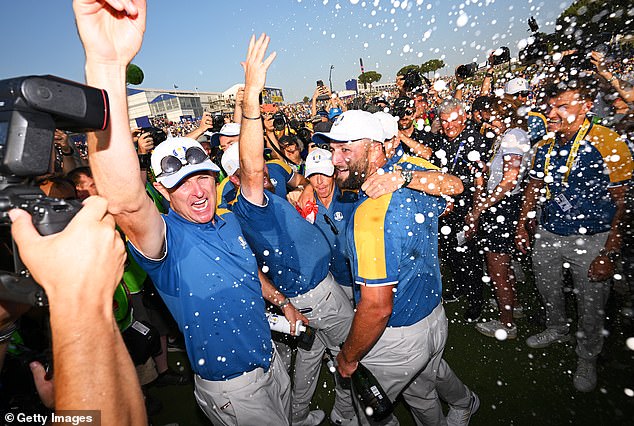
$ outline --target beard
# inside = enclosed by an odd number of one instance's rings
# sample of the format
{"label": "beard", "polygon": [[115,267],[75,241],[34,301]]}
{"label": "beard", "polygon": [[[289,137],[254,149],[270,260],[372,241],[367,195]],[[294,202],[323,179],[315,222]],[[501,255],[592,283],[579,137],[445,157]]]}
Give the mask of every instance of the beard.
{"label": "beard", "polygon": [[364,159],[354,164],[349,162],[348,167],[348,171],[347,176],[343,177],[337,171],[336,181],[340,189],[360,190],[367,176],[368,162],[367,158]]}

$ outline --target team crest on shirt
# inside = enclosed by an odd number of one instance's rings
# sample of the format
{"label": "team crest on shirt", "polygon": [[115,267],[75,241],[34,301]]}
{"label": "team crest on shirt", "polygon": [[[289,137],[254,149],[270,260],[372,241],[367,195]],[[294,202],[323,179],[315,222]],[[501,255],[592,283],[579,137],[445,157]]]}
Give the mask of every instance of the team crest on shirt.
{"label": "team crest on shirt", "polygon": [[337,221],[342,221],[344,217],[343,218],[343,213],[339,211],[337,211],[336,213],[335,211],[333,218]]}
{"label": "team crest on shirt", "polygon": [[245,249],[247,248],[247,243],[244,238],[240,235],[238,238],[238,240],[242,248]]}
{"label": "team crest on shirt", "polygon": [[277,187],[278,183],[276,179],[272,178],[270,178],[270,182],[272,183],[274,187]]}

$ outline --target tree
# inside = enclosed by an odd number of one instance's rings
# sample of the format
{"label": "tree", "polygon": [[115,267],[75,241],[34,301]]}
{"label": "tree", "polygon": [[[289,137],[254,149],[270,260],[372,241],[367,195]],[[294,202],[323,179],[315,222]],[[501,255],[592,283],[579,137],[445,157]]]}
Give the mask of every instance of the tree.
{"label": "tree", "polygon": [[418,71],[420,72],[419,66],[411,64],[403,67],[397,72],[397,75],[401,75],[404,76],[409,72],[413,70],[414,71]]}
{"label": "tree", "polygon": [[142,83],[144,79],[144,74],[141,68],[134,64],[130,63],[127,68],[126,73],[126,84],[138,85]]}
{"label": "tree", "polygon": [[437,59],[431,59],[422,64],[419,68],[420,72],[424,74],[432,73],[446,66],[446,65],[443,60]]}
{"label": "tree", "polygon": [[371,84],[378,81],[382,78],[381,74],[375,71],[367,71],[364,73],[360,74],[358,78],[358,82],[364,84]]}

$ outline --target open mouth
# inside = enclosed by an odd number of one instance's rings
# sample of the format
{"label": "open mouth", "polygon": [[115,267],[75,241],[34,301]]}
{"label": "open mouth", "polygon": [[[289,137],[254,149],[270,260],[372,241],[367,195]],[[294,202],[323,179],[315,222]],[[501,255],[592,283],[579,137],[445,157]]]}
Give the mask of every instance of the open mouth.
{"label": "open mouth", "polygon": [[202,199],[193,203],[192,202],[192,206],[193,210],[198,211],[202,211],[206,209],[208,205],[208,200],[209,199],[206,198]]}

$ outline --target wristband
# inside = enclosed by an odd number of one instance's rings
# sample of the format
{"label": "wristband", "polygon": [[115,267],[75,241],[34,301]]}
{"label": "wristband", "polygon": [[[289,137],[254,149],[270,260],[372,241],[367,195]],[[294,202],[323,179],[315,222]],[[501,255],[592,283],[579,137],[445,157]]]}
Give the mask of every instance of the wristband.
{"label": "wristband", "polygon": [[260,120],[261,118],[261,114],[256,117],[248,117],[243,114],[242,117],[243,119],[252,120]]}
{"label": "wristband", "polygon": [[74,150],[73,148],[69,146],[69,151],[67,152],[65,152],[63,148],[61,149],[60,150],[63,156],[72,156],[74,152]]}
{"label": "wristband", "polygon": [[281,302],[279,303],[278,307],[281,309],[285,308],[285,307],[291,303],[290,299],[286,298]]}

